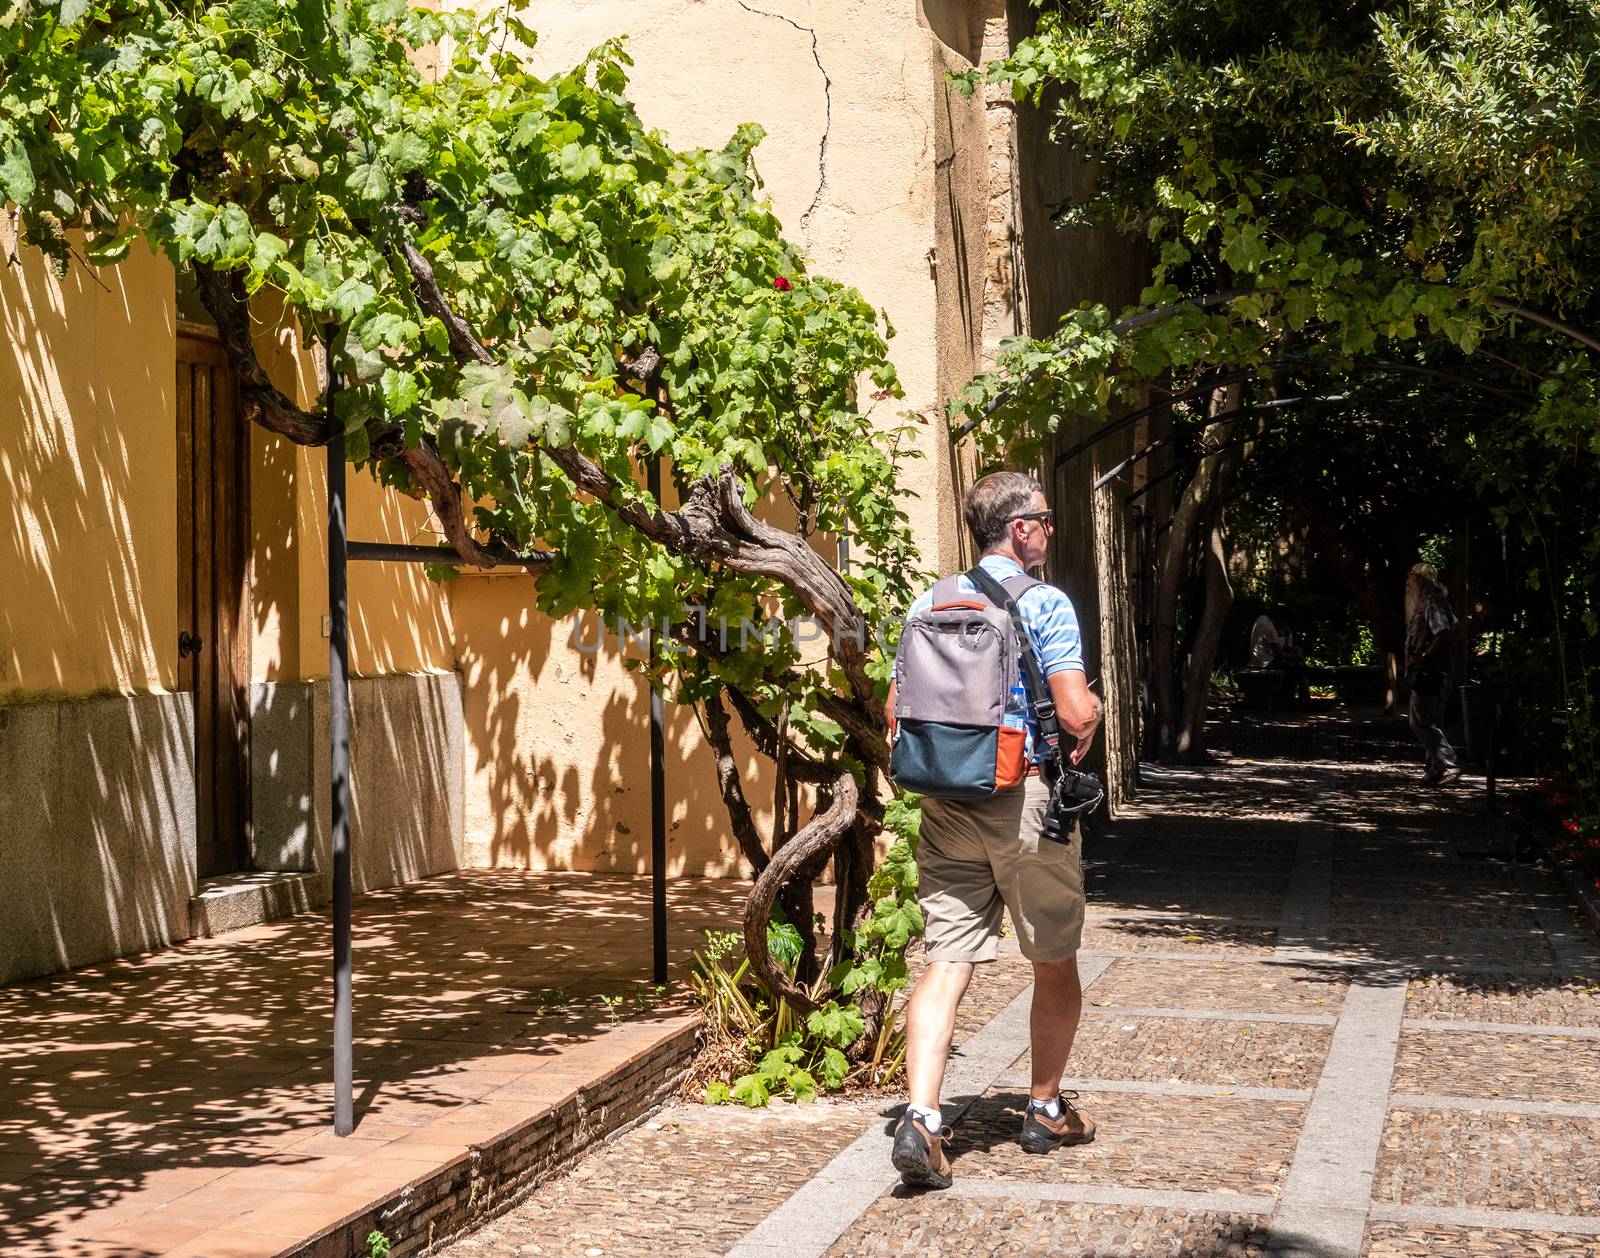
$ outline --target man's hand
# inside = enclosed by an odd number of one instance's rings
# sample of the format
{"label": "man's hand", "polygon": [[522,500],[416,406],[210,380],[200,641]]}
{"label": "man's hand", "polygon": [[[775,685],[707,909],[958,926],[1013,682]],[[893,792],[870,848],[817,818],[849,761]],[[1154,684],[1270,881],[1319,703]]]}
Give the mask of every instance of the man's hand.
{"label": "man's hand", "polygon": [[1067,757],[1072,765],[1081,762],[1091,748],[1103,714],[1101,701],[1088,687],[1085,675],[1082,671],[1071,669],[1052,674],[1047,680],[1061,726],[1065,732],[1076,739],[1076,744]]}

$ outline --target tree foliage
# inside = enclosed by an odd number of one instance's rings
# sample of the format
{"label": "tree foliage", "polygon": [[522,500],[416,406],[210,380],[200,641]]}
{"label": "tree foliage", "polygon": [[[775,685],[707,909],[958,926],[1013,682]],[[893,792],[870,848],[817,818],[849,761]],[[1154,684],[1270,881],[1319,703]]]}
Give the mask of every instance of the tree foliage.
{"label": "tree foliage", "polygon": [[[902,420],[873,418],[872,403],[899,397],[885,319],[855,290],[811,272],[762,197],[752,157],[761,128],[742,126],[722,149],[680,151],[643,125],[626,95],[628,56],[618,41],[604,43],[568,72],[540,78],[526,66],[536,35],[515,12],[430,11],[395,0],[11,0],[0,23],[0,195],[56,266],[115,264],[141,237],[194,275],[231,358],[248,418],[305,445],[344,436],[350,455],[387,486],[432,500],[440,527],[467,565],[533,556],[544,564],[537,605],[555,617],[581,608],[655,630],[643,668],[701,714],[717,754],[724,798],[758,880],[745,927],[758,973],[794,987],[765,954],[767,916],[779,894],[811,944],[810,883],[842,844],[842,924],[862,926],[886,760],[879,627],[908,600],[918,565],[897,499],[897,469],[916,453]],[[333,420],[281,393],[254,359],[248,301],[258,294],[281,298],[342,380]],[[729,704],[759,750],[778,764],[783,835],[757,836],[730,747]],[[788,631],[745,636],[730,650],[717,627],[806,616],[818,623],[821,648]],[[848,533],[859,563],[843,577],[826,558],[833,538]],[[640,467],[657,459],[668,469],[663,502],[647,491]],[[685,604],[703,606],[709,634],[685,629]],[[818,809],[802,826],[797,802],[809,796]]]}
{"label": "tree foliage", "polygon": [[[957,79],[964,91],[986,79],[1047,110],[1066,160],[1088,160],[1095,177],[1091,193],[1057,211],[1065,229],[1095,224],[1145,240],[1151,269],[1139,310],[1116,313],[1091,305],[1068,315],[1053,338],[1011,342],[997,372],[975,381],[953,410],[987,450],[1034,443],[1066,415],[1102,419],[1157,386],[1194,400],[1174,407],[1180,429],[1209,430],[1208,383],[1240,379],[1243,409],[1307,392],[1411,393],[1451,436],[1453,474],[1485,511],[1534,542],[1568,519],[1560,613],[1571,672],[1563,700],[1582,726],[1588,700],[1576,680],[1595,664],[1594,620],[1600,532],[1594,499],[1600,440],[1595,391],[1600,259],[1589,224],[1600,204],[1595,162],[1600,137],[1593,106],[1600,79],[1600,14],[1577,0],[1429,0],[1281,5],[1259,0],[1138,0],[1108,3],[1041,3],[1036,32],[1007,57]],[[1339,410],[1304,408],[1291,421],[1319,432],[1338,456]],[[1491,404],[1463,417],[1461,396]],[[1580,755],[1594,773],[1593,733]]]}

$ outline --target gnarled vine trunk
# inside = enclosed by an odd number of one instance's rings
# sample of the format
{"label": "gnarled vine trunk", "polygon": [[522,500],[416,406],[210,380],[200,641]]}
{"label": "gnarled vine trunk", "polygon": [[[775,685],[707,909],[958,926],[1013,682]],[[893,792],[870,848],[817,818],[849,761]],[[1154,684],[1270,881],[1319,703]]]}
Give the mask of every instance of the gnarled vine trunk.
{"label": "gnarled vine trunk", "polygon": [[[1196,538],[1225,498],[1237,457],[1234,443],[1242,421],[1237,414],[1243,385],[1232,383],[1214,390],[1209,405],[1209,421],[1199,437],[1202,453],[1176,505],[1168,528],[1167,543],[1158,570],[1153,613],[1151,660],[1151,683],[1155,699],[1154,756],[1166,762],[1178,758],[1180,735],[1184,726],[1183,692],[1179,687],[1177,626],[1181,594],[1189,578],[1191,552]],[[1209,679],[1210,659],[1204,664]]]}

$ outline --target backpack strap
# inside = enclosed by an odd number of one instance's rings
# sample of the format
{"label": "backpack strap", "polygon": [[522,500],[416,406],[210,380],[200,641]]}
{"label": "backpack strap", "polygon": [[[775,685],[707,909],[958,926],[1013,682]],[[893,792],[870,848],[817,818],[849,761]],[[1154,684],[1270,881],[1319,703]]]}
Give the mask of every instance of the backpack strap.
{"label": "backpack strap", "polygon": [[1036,655],[1031,636],[1009,587],[1017,589],[1019,594],[1042,582],[1025,575],[1008,579],[1003,585],[977,565],[965,574],[996,606],[1004,608],[1009,614],[1020,646],[1019,663],[1042,744],[1041,773],[1052,786],[1061,769],[1061,729],[1055,707]]}

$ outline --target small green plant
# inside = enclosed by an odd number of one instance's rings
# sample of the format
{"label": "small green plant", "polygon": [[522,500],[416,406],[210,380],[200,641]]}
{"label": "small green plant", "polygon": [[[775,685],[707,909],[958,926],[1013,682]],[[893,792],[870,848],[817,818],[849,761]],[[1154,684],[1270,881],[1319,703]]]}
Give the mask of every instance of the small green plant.
{"label": "small green plant", "polygon": [[570,995],[563,987],[538,991],[535,995],[535,999],[542,1011],[557,1008],[567,1003],[570,999]]}
{"label": "small green plant", "polygon": [[601,994],[597,997],[606,1009],[608,1021],[614,1025],[621,1020],[623,1007],[629,997],[622,994],[611,995]]}
{"label": "small green plant", "polygon": [[629,998],[635,1011],[639,1013],[648,1013],[655,1005],[664,999],[668,990],[667,986],[658,984],[647,987],[642,985],[633,989],[629,994]]}
{"label": "small green plant", "polygon": [[[694,955],[691,981],[706,1015],[709,1031],[708,1057],[723,1069],[705,1085],[702,1098],[708,1105],[736,1101],[751,1107],[762,1107],[778,1095],[804,1102],[855,1082],[874,1087],[888,1082],[902,1067],[906,1040],[894,996],[907,984],[906,948],[925,928],[915,897],[917,878],[915,849],[920,819],[919,801],[912,795],[891,800],[884,823],[898,837],[868,884],[872,910],[845,942],[852,958],[841,962],[809,990],[814,999],[833,994],[804,1018],[785,1000],[777,999],[751,974],[739,934],[707,932],[707,945]],[[777,921],[768,928],[768,949],[792,978],[803,946],[793,924]],[[869,1016],[877,1023],[874,1034],[867,1036]]]}
{"label": "small green plant", "polygon": [[388,1258],[392,1248],[390,1239],[381,1231],[374,1229],[368,1233],[365,1242],[368,1251],[367,1258]]}

